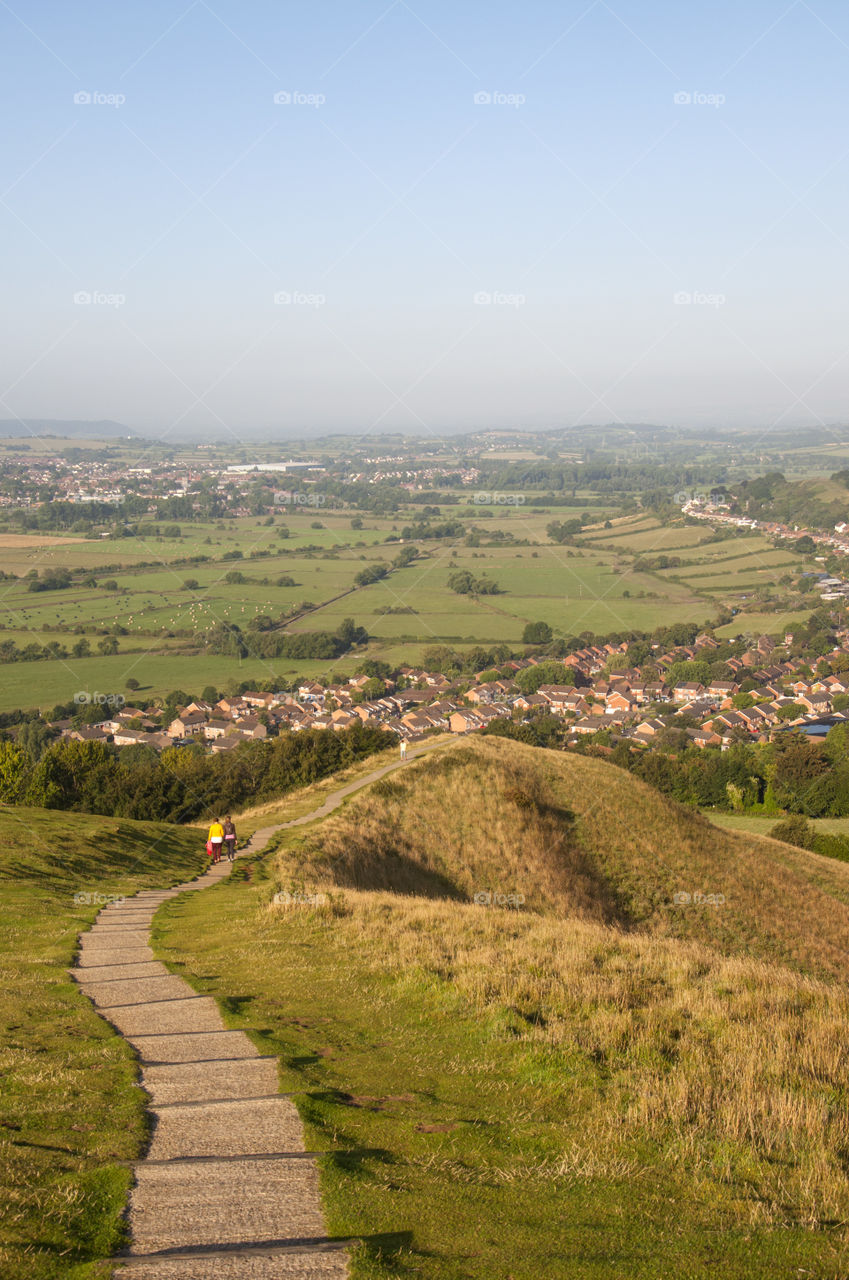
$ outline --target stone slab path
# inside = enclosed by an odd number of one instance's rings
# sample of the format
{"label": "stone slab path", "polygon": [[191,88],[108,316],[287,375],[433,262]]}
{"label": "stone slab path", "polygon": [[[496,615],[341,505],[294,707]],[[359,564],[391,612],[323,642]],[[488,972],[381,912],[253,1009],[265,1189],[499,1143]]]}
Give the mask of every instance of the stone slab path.
{"label": "stone slab path", "polygon": [[[222,861],[191,882],[164,891],[145,891],[104,908],[80,941],[77,966],[70,972],[98,1011],[135,1048],[141,1064],[141,1085],[148,1095],[153,1135],[145,1158],[137,1163],[128,1211],[130,1250],[114,1260],[113,1276],[139,1280],[342,1280],[348,1275],[348,1242],[327,1237],[320,1201],[316,1156],[305,1151],[302,1124],[292,1100],[279,1092],[277,1057],[262,1055],[243,1032],[226,1029],[214,998],[200,995],[155,958],[149,942],[153,916],[162,903],[184,892],[213,886],[230,873],[231,863]],[[332,793],[317,809],[294,820],[257,831],[240,856],[258,854],[278,830],[309,823],[334,811],[347,796],[404,764],[397,760]],[[437,745],[434,741],[409,751],[408,761]]]}

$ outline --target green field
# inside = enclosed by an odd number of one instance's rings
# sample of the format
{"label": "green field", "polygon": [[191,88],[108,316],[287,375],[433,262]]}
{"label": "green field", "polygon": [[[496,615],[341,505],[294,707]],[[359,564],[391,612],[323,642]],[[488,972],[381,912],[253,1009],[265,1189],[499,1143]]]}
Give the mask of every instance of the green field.
{"label": "green field", "polygon": [[[0,539],[5,569],[22,576],[34,568],[78,568],[94,574],[96,585],[75,582],[71,589],[31,592],[22,578],[0,583],[0,638],[21,646],[59,641],[69,651],[83,632],[95,653],[99,636],[118,624],[123,630],[115,657],[8,664],[0,692],[0,709],[56,705],[79,691],[122,692],[127,678],[137,678],[152,696],[177,687],[196,693],[207,683],[224,689],[234,682],[321,675],[328,664],[229,659],[203,653],[202,637],[225,621],[246,628],[255,616],[288,617],[291,631],[334,630],[350,616],[372,636],[366,654],[383,660],[417,662],[428,645],[519,647],[526,623],[545,619],[559,636],[646,631],[678,621],[708,624],[720,606],[740,607],[754,592],[804,564],[757,535],[710,543],[711,530],[678,522],[666,525],[647,513],[614,518],[606,530],[600,517],[573,546],[552,543],[545,529],[552,520],[568,518],[573,510],[470,501],[442,506],[440,519],[461,520],[463,531],[458,536],[417,542],[418,560],[370,586],[354,587],[355,576],[369,565],[390,563],[399,551],[400,532],[422,516],[415,503],[391,516],[362,515],[363,529],[351,529],[353,514],[322,507],[286,507],[269,520],[254,517],[181,525],[183,536],[58,541],[14,536]],[[497,583],[498,595],[459,595],[448,587],[448,577],[459,569]],[[683,562],[674,568],[634,571],[635,561],[660,555],[675,555]],[[758,614],[745,614],[725,634],[761,627]],[[365,656],[361,650],[354,660],[333,664],[336,671],[351,672]],[[171,563],[195,555],[211,557],[200,565]],[[780,615],[768,615],[767,630],[781,629]],[[235,573],[246,581],[226,582]],[[278,536],[284,522],[290,536]]]}
{"label": "green field", "polygon": [[[764,836],[768,836],[772,827],[781,820],[780,815],[771,816],[721,813],[706,809],[705,814],[716,825],[729,830]],[[807,820],[815,830],[830,834],[849,835],[849,818],[818,818]]]}

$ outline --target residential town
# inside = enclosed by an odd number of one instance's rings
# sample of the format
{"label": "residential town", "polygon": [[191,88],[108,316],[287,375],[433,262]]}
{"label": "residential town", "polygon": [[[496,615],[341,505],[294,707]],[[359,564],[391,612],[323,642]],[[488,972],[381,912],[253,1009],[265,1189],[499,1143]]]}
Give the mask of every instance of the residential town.
{"label": "residential town", "polygon": [[[193,700],[171,717],[159,707],[122,706],[98,723],[79,727],[70,719],[51,723],[62,736],[83,741],[108,741],[117,746],[144,745],[157,749],[202,742],[214,755],[232,750],[242,742],[311,729],[338,731],[360,724],[384,730],[400,741],[415,741],[435,732],[471,734],[502,718],[526,724],[543,715],[563,720],[566,747],[601,733],[647,747],[667,729],[682,729],[695,747],[727,747],[740,740],[767,740],[775,730],[791,725],[814,731],[824,717],[849,718],[840,695],[849,695],[849,672],[818,676],[804,659],[784,656],[773,638],[761,635],[740,656],[726,659],[727,678],[672,682],[666,675],[678,664],[710,659],[720,642],[704,632],[690,645],[680,645],[651,656],[652,679],[638,667],[619,667],[628,643],[587,646],[561,660],[575,684],[540,684],[534,693],[523,693],[514,677],[550,659],[530,656],[505,662],[498,678],[453,680],[437,672],[403,666],[394,680],[384,680],[385,691],[380,697],[364,698],[371,677],[359,674],[341,683],[304,682],[291,691],[249,691],[212,702]],[[849,632],[831,654],[823,655],[826,666],[849,667]]]}

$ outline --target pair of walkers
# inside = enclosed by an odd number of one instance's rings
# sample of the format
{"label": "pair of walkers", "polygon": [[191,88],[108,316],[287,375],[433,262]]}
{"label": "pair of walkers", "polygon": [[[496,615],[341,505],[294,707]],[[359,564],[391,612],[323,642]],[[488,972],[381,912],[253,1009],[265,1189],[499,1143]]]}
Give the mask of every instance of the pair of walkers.
{"label": "pair of walkers", "polygon": [[207,849],[214,863],[219,863],[222,858],[222,853],[226,853],[230,861],[234,861],[237,838],[236,828],[229,815],[223,821],[218,817],[211,825],[209,831]]}

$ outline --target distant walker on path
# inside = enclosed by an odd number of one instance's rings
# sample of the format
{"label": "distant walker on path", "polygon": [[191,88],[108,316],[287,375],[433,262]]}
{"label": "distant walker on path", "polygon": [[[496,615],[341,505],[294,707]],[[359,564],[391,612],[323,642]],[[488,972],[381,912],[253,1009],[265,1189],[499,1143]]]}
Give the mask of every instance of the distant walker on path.
{"label": "distant walker on path", "polygon": [[407,755],[407,743],[406,739],[402,739],[400,743],[400,758],[402,761],[406,759]]}
{"label": "distant walker on path", "polygon": [[228,815],[225,820],[223,825],[225,846],[230,862],[234,861],[237,841],[237,836],[236,829],[231,817]]}
{"label": "distant walker on path", "polygon": [[208,837],[208,841],[212,848],[212,859],[213,863],[219,863],[221,860],[221,855],[225,832],[219,817],[210,826]]}

